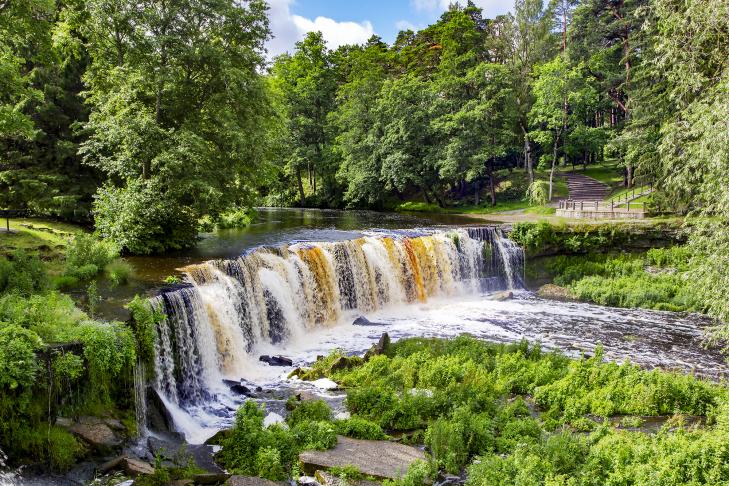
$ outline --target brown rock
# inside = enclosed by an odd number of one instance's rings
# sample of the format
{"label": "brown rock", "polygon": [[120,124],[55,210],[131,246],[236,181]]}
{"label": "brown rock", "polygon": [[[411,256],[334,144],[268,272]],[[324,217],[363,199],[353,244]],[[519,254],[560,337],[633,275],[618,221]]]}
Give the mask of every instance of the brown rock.
{"label": "brown rock", "polygon": [[542,298],[547,299],[569,302],[578,300],[574,294],[567,288],[552,284],[547,284],[540,287],[537,292],[538,296]]}
{"label": "brown rock", "polygon": [[100,419],[93,417],[81,417],[77,423],[69,427],[69,431],[73,433],[95,448],[103,450],[113,449],[121,445],[122,442],[112,429]]}
{"label": "brown rock", "polygon": [[224,473],[205,473],[193,476],[194,483],[197,484],[207,485],[208,484],[217,484],[225,482],[227,479],[231,477],[230,474]]}
{"label": "brown rock", "polygon": [[138,459],[126,457],[123,462],[124,466],[124,470],[129,476],[135,477],[141,475],[151,475],[155,473],[155,469],[148,463]]}
{"label": "brown rock", "polygon": [[337,445],[332,449],[324,451],[305,451],[298,456],[306,474],[314,474],[320,470],[327,470],[334,467],[354,466],[364,475],[380,479],[396,479],[404,475],[411,464],[418,460],[425,460],[425,454],[420,450],[410,446],[384,441],[360,440],[339,436]]}

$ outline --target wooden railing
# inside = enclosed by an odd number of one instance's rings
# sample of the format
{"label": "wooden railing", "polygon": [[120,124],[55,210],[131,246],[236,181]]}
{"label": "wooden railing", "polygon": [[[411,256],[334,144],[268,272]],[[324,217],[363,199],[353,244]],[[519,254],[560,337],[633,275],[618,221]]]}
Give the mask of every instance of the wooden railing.
{"label": "wooden railing", "polygon": [[609,201],[583,201],[563,200],[559,201],[559,205],[558,209],[562,210],[583,211],[610,211],[614,212],[631,211],[645,211],[646,207],[644,202],[632,202],[627,199],[624,203],[613,200]]}

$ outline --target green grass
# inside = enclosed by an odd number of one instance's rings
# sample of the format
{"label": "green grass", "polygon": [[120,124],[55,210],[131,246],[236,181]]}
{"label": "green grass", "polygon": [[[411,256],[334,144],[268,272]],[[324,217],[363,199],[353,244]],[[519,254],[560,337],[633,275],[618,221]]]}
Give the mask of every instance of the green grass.
{"label": "green grass", "polygon": [[21,218],[21,219],[10,219],[10,233],[5,231],[5,221],[0,219],[0,256],[8,256],[18,250],[22,250],[31,255],[37,256],[47,263],[49,271],[54,274],[61,272],[63,265],[62,261],[64,253],[70,239],[75,235],[84,232],[81,226],[42,219]]}

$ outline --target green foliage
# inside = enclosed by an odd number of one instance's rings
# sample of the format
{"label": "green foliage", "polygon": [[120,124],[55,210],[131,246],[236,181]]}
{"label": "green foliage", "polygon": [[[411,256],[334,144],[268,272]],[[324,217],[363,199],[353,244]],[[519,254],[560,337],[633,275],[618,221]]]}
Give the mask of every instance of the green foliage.
{"label": "green foliage", "polygon": [[39,365],[34,354],[42,345],[41,339],[33,332],[17,325],[0,323],[0,387],[6,387],[12,390],[22,386],[28,386],[32,384],[39,369]]}
{"label": "green foliage", "polygon": [[42,263],[37,257],[29,255],[22,250],[16,250],[9,259],[0,256],[0,294],[11,292],[26,296],[44,289],[48,286],[48,280],[45,268]]}
{"label": "green foliage", "polygon": [[243,228],[249,226],[254,220],[256,216],[255,208],[237,208],[222,213],[217,220],[216,226],[221,229],[236,228]]}
{"label": "green foliage", "polygon": [[372,440],[383,440],[387,438],[387,436],[378,424],[360,417],[353,417],[343,420],[338,420],[334,422],[335,429],[337,434],[350,437],[357,439]]}
{"label": "green foliage", "polygon": [[[704,306],[697,298],[684,273],[689,267],[688,262],[689,256],[685,247],[678,246],[662,249],[653,249],[642,255],[621,255],[614,258],[604,254],[580,256],[557,256],[548,261],[546,267],[554,277],[554,283],[561,286],[567,286],[574,296],[580,299],[604,305],[623,307],[639,307],[663,310],[684,311],[688,310],[701,311]],[[649,265],[660,266],[663,270],[649,269]]]}
{"label": "green foliage", "polygon": [[527,190],[526,196],[530,203],[534,205],[541,206],[547,204],[549,201],[549,183],[545,181],[541,180],[536,180],[530,184]]}
{"label": "green foliage", "polygon": [[289,400],[288,404],[292,404],[293,407],[286,420],[290,426],[294,427],[301,422],[308,421],[318,422],[331,420],[332,413],[330,408],[324,400],[307,400],[301,401]]}
{"label": "green foliage", "polygon": [[104,270],[114,286],[122,285],[127,283],[133,271],[133,267],[125,260],[121,259],[117,259],[107,264]]}
{"label": "green foliage", "polygon": [[118,246],[108,241],[99,240],[89,234],[81,233],[74,237],[68,244],[66,248],[66,265],[65,274],[71,277],[74,277],[82,281],[91,279],[115,259],[119,254]]}
{"label": "green foliage", "polygon": [[133,329],[136,345],[136,352],[141,361],[151,367],[154,363],[155,355],[156,326],[165,319],[164,314],[152,307],[148,299],[136,296],[126,305],[131,314],[133,323]]}

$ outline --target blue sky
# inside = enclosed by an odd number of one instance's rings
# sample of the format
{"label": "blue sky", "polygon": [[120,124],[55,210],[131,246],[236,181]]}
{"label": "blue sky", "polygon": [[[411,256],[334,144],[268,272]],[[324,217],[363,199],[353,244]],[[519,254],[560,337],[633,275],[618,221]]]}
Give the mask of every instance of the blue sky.
{"label": "blue sky", "polygon": [[[269,57],[292,50],[296,41],[300,40],[308,31],[321,30],[330,48],[335,48],[343,44],[364,42],[373,34],[380,35],[388,44],[393,41],[400,30],[408,28],[417,29],[422,28],[435,21],[448,6],[449,0],[269,0],[271,27],[274,37],[268,44]],[[491,17],[508,12],[513,8],[513,0],[475,0],[476,4],[484,9],[484,17]]]}

